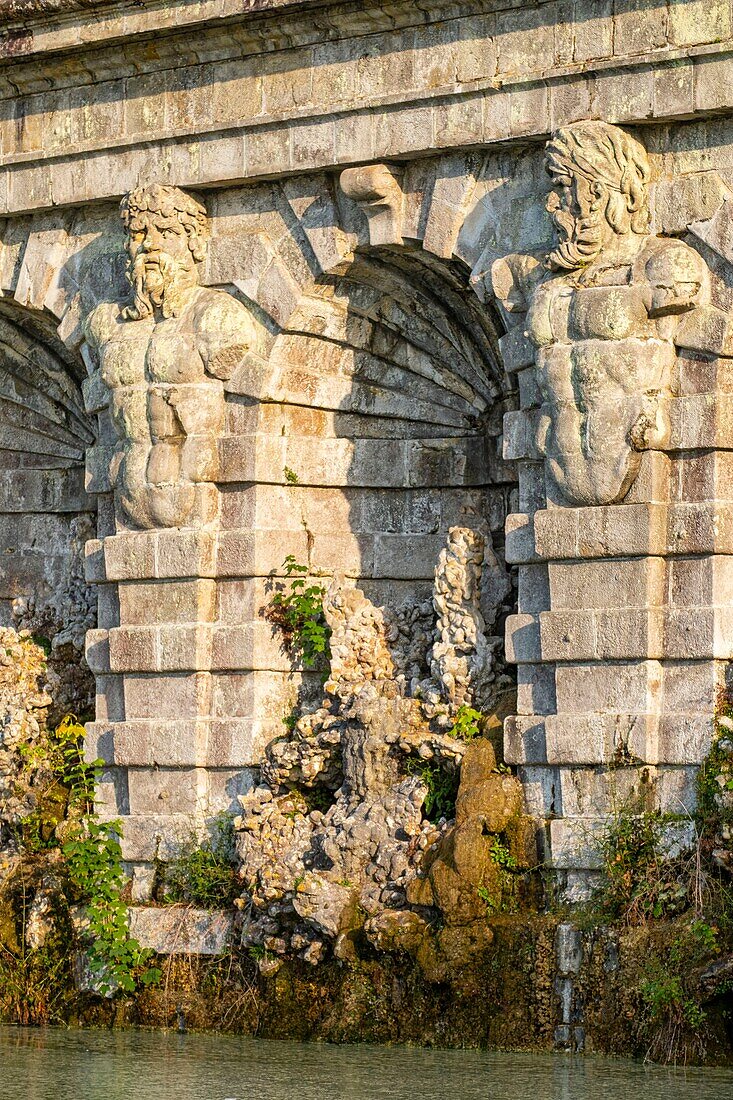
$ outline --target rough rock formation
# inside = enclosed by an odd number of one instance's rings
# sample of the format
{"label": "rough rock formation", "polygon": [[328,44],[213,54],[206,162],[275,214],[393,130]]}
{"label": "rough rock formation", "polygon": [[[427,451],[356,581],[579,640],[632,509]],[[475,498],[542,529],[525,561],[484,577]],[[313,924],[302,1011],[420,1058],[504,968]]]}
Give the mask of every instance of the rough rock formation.
{"label": "rough rock formation", "polygon": [[84,545],[96,534],[91,516],[81,515],[71,521],[68,567],[60,583],[43,602],[30,596],[14,599],[12,611],[16,630],[45,640],[50,650],[44,657],[54,684],[53,697],[50,701],[49,724],[56,724],[65,714],[72,713],[82,717],[92,712],[94,696],[94,680],[84,657],[86,633],[97,624],[97,601],[95,589],[87,584],[84,575]]}
{"label": "rough rock formation", "polygon": [[726,715],[718,717],[718,727],[720,735],[714,745],[706,766],[707,780],[712,798],[712,804],[710,808],[714,813],[716,824],[712,854],[714,862],[721,870],[733,875],[733,719]]}
{"label": "rough rock formation", "polygon": [[[403,949],[415,949],[435,920],[485,919],[486,903],[475,891],[489,883],[493,858],[490,833],[502,833],[510,821],[523,820],[521,789],[515,778],[498,772],[491,743],[483,737],[468,749],[452,728],[459,710],[471,703],[493,706],[509,684],[480,609],[482,564],[498,572],[498,560],[485,550],[484,535],[466,528],[453,528],[437,567],[433,605],[412,603],[395,610],[374,606],[360,590],[336,578],[324,599],[324,613],[331,632],[331,661],[322,707],[298,719],[292,735],[270,745],[261,775],[263,783],[242,799],[242,813],[237,822],[245,942],[253,947],[265,972],[277,969],[279,957],[295,955],[316,964],[332,949],[339,958],[353,957],[364,934],[377,945],[387,940]],[[473,899],[464,912],[448,894],[432,888],[447,837],[461,844],[471,830],[480,867],[472,868],[456,893]],[[441,782],[455,789],[464,757],[483,761],[484,769],[472,764],[469,788],[462,780],[458,826],[445,819],[429,820],[424,808],[430,785]],[[419,874],[435,868],[415,898],[420,912],[411,911],[408,900]],[[493,581],[493,590],[503,596],[507,590]]]}
{"label": "rough rock formation", "polygon": [[38,743],[44,734],[51,702],[44,651],[25,632],[19,633],[11,628],[0,629],[0,883],[14,867],[17,855],[11,828],[34,810],[37,802],[33,781],[38,769],[29,767],[28,750]]}

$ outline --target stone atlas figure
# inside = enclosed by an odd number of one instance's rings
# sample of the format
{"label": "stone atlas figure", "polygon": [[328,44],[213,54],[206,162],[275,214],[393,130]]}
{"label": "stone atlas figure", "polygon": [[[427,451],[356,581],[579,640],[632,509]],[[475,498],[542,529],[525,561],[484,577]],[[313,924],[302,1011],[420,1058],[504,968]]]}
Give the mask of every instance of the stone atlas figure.
{"label": "stone atlas figure", "polygon": [[721,311],[710,304],[710,276],[703,258],[683,241],[651,235],[649,209],[650,164],[643,145],[618,127],[599,121],[580,121],[557,131],[546,146],[546,168],[555,185],[546,202],[559,239],[549,256],[510,255],[494,262],[492,284],[511,324],[522,324],[533,349],[542,401],[536,443],[545,460],[549,494],[563,503],[598,506],[623,499],[638,472],[643,450],[663,447],[667,436],[664,396],[668,389],[677,346],[710,350],[703,337],[710,327],[726,330]]}
{"label": "stone atlas figure", "polygon": [[255,324],[246,308],[226,292],[201,286],[198,265],[205,257],[210,230],[205,208],[198,200],[176,187],[155,184],[130,191],[121,203],[132,302],[101,302],[85,321],[85,335],[110,396],[110,414],[116,442],[109,472],[123,520],[134,528],[189,526],[211,521],[216,514],[217,440],[225,425],[224,381],[230,378],[256,340]]}

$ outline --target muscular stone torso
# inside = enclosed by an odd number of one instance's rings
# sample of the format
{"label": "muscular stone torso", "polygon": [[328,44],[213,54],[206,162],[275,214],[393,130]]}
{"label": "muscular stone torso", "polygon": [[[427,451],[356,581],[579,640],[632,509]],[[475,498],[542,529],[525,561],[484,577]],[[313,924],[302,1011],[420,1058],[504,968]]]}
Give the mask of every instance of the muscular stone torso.
{"label": "muscular stone torso", "polygon": [[223,380],[251,344],[251,323],[245,308],[223,292],[196,287],[190,291],[178,315],[160,319],[126,320],[121,305],[105,302],[97,308],[87,324],[102,380],[109,392],[110,418],[120,446],[109,470],[125,513],[135,525],[143,528],[184,524],[192,509],[197,484],[215,481],[218,471],[217,441],[224,427],[225,408]]}
{"label": "muscular stone torso", "polygon": [[[549,474],[567,499],[582,504],[610,503],[624,495],[638,470],[641,451],[659,441],[666,431],[659,397],[667,384],[676,352],[669,331],[649,311],[654,292],[646,273],[647,261],[669,243],[649,237],[633,262],[606,267],[601,260],[580,274],[550,275],[535,288],[525,323],[529,338],[536,347],[537,379],[543,399],[537,443],[546,460]],[[687,247],[674,242],[675,250]]]}

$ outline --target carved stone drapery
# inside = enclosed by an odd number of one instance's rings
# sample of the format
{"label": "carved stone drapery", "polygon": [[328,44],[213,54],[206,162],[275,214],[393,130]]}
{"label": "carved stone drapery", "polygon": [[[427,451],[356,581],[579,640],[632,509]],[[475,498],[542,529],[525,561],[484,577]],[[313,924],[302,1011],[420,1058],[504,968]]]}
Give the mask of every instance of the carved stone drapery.
{"label": "carved stone drapery", "polygon": [[204,259],[210,229],[205,209],[199,201],[175,187],[154,185],[130,192],[121,203],[128,263],[128,278],[133,288],[133,303],[103,302],[92,311],[85,323],[85,336],[109,396],[110,417],[115,439],[109,464],[109,478],[124,520],[136,529],[164,528],[206,523],[214,517],[217,504],[213,484],[218,474],[217,438],[223,432],[225,412],[224,382],[231,377],[255,341],[255,328],[247,309],[225,292],[200,286],[197,264]]}

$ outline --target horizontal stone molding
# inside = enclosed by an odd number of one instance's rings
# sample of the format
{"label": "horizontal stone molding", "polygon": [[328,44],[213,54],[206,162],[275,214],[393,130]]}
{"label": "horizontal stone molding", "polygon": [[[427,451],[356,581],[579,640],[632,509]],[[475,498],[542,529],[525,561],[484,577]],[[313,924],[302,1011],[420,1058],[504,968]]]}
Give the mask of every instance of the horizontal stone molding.
{"label": "horizontal stone molding", "polygon": [[265,745],[283,732],[280,718],[268,719],[227,717],[223,718],[180,719],[164,721],[155,719],[89,723],[86,728],[88,755],[111,765],[124,766],[182,768],[233,768],[259,765]]}
{"label": "horizontal stone molding", "polygon": [[[3,154],[4,166],[0,171],[0,214],[22,213],[38,209],[115,198],[135,186],[152,161],[165,168],[164,178],[186,188],[239,182],[396,158],[410,158],[429,151],[484,147],[545,137],[550,129],[589,115],[627,124],[652,119],[662,121],[733,110],[733,93],[725,76],[730,60],[730,46],[704,48],[699,54],[693,48],[648,56],[594,62],[594,72],[556,71],[506,78],[497,88],[495,78],[434,87],[409,96],[402,89],[384,96],[372,93],[361,109],[335,109],[332,96],[325,105],[260,115],[255,125],[223,124],[196,112],[196,125],[168,125],[133,135],[126,135],[122,118],[108,125],[110,140],[62,140],[51,153],[49,143],[27,152]],[[669,85],[682,81],[679,95],[669,95]],[[204,105],[212,98],[207,84]],[[115,93],[123,102],[122,86]]]}
{"label": "horizontal stone molding", "polygon": [[433,437],[424,440],[402,439],[330,439],[321,437],[270,435],[258,433],[251,435],[233,435],[220,440],[220,482],[271,484],[282,485],[287,483],[283,472],[287,467],[297,471],[298,483],[303,486],[330,487],[420,488],[437,484],[444,486],[485,486],[491,481],[485,451],[475,436]]}
{"label": "horizontal stone molding", "polygon": [[589,661],[593,662],[651,660],[733,660],[733,607],[707,605],[678,608],[638,608],[567,610],[508,616],[506,624],[506,650],[508,660],[525,663]]}
{"label": "horizontal stone molding", "polygon": [[696,765],[708,752],[715,732],[713,715],[671,712],[664,714],[566,714],[514,716],[505,720],[505,756],[508,762],[517,765],[554,766],[558,765],[623,767],[633,762],[651,765]]}

